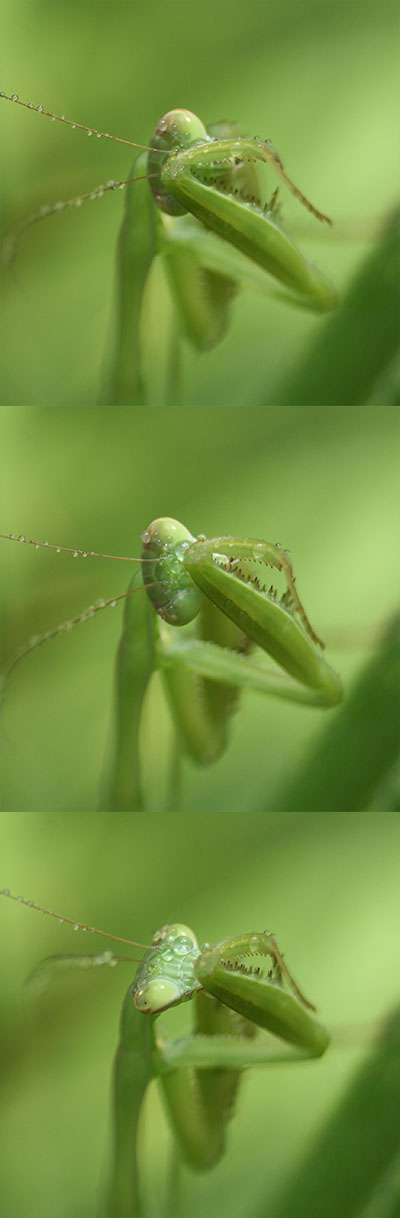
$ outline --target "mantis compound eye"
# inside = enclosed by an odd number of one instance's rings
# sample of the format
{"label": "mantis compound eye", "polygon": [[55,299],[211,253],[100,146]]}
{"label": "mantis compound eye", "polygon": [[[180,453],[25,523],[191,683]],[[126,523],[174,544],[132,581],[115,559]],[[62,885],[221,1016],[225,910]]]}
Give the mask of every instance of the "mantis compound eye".
{"label": "mantis compound eye", "polygon": [[143,1013],[154,1014],[166,1009],[180,1000],[182,992],[181,986],[173,980],[168,978],[159,978],[152,981],[146,982],[133,991],[133,996],[135,1004],[138,1010]]}
{"label": "mantis compound eye", "polygon": [[198,947],[197,939],[189,927],[184,924],[170,924],[164,928],[164,933],[165,941],[171,944],[175,953],[179,955],[184,955],[192,951]]}
{"label": "mantis compound eye", "polygon": [[143,582],[155,610],[165,621],[174,626],[185,625],[196,617],[200,610],[202,596],[184,566],[184,552],[195,539],[179,521],[165,517],[152,522],[142,536],[143,548],[141,558],[147,560],[142,563]]}
{"label": "mantis compound eye", "polygon": [[173,151],[183,150],[197,140],[207,140],[207,134],[206,129],[200,119],[189,110],[181,109],[170,110],[159,122],[149,142],[152,148],[165,152],[165,156],[161,156],[156,152],[148,154],[148,166],[149,174],[154,175],[149,180],[152,193],[158,207],[163,211],[171,215],[184,215],[188,210],[172,196],[162,181],[161,171],[166,157]]}

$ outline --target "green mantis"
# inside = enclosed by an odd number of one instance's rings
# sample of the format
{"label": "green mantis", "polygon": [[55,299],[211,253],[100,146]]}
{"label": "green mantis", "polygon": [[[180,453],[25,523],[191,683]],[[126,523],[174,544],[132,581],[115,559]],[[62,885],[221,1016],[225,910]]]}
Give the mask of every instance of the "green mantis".
{"label": "green mantis", "polygon": [[[157,124],[147,147],[87,127],[3,93],[0,97],[101,138],[106,138],[141,149],[132,178],[111,182],[86,194],[45,207],[20,222],[9,236],[8,251],[12,253],[20,232],[40,218],[103,196],[106,191],[128,187],[126,209],[118,248],[116,310],[107,386],[103,386],[103,399],[133,404],[176,404],[179,348],[176,332],[178,326],[192,345],[203,352],[218,343],[227,331],[231,301],[240,287],[251,287],[304,308],[323,313],[335,306],[335,291],[326,276],[303,256],[285,229],[276,192],[263,178],[270,170],[320,222],[332,223],[291,181],[270,141],[240,135],[233,123],[218,123],[207,129],[198,117],[186,109],[170,110]],[[148,177],[150,192],[143,190],[142,179]]]}
{"label": "green mantis", "polygon": [[[200,947],[191,929],[179,923],[163,926],[148,946],[114,936],[79,923],[10,894],[6,888],[1,894],[85,931],[146,949],[123,1003],[113,1085],[114,1135],[113,1157],[106,1218],[140,1218],[143,1213],[139,1164],[136,1155],[137,1130],[145,1094],[152,1079],[158,1078],[179,1158],[195,1171],[205,1171],[214,1167],[224,1154],[227,1126],[232,1116],[242,1072],[249,1067],[321,1057],[329,1044],[329,1033],[317,1019],[313,1005],[301,993],[280,952],[274,935],[267,932],[242,933],[212,946],[205,944]],[[30,981],[40,990],[56,971],[116,966],[121,960],[108,951],[95,955],[60,955],[43,960]],[[168,1009],[189,1001],[194,1005],[194,1032],[174,1041],[158,1024],[159,1016]],[[272,963],[268,973],[264,973],[267,958]]]}
{"label": "green mantis", "polygon": [[[152,522],[142,536],[142,558],[125,560],[140,563],[146,596],[142,598],[136,574],[127,592],[110,601],[98,601],[83,614],[34,639],[10,662],[8,674],[18,660],[43,642],[92,617],[105,606],[126,598],[123,630],[117,658],[113,752],[106,803],[110,808],[135,810],[144,806],[141,769],[140,731],[144,701],[151,678],[157,670],[162,676],[176,735],[177,749],[198,765],[215,763],[227,747],[229,724],[243,688],[313,707],[331,708],[343,698],[340,680],[323,655],[324,645],[313,628],[298,594],[289,554],[280,545],[249,538],[192,536],[183,524],[166,516]],[[280,596],[271,581],[271,571],[286,584]],[[19,537],[23,544],[46,545]],[[88,552],[70,550],[76,557]]]}

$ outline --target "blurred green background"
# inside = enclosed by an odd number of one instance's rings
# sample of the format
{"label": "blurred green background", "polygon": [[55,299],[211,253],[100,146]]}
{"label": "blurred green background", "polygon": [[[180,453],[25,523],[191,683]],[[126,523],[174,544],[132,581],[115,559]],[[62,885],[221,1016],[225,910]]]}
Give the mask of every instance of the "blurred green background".
{"label": "blurred green background", "polygon": [[[154,929],[167,920],[182,919],[209,943],[245,930],[271,928],[295,975],[337,1041],[321,1061],[249,1071],[242,1082],[236,1116],[230,1125],[226,1158],[214,1172],[199,1178],[185,1173],[185,1214],[225,1218],[274,1218],[279,1197],[347,1090],[365,1056],[374,1026],[399,1000],[398,951],[400,822],[395,815],[293,816],[232,815],[229,821],[212,815],[163,817],[14,815],[0,817],[1,885],[22,896],[110,932],[147,941]],[[25,1003],[24,980],[46,954],[94,950],[99,943],[1,898],[1,1088],[0,1184],[2,1214],[12,1218],[98,1218],[109,1143],[109,1086],[121,1002],[131,978],[130,967],[58,979],[36,1010]],[[158,1097],[152,1093],[146,1115],[142,1150],[149,1197],[149,1218],[160,1218],[163,1175],[169,1143]],[[190,1026],[191,1012],[189,1004],[164,1016],[173,1035]],[[338,1218],[343,1211],[339,1163],[335,1185]]]}
{"label": "blurred green background", "polygon": [[[396,157],[398,122],[392,102],[397,43],[398,4],[380,0],[350,3],[346,0],[251,0],[204,0],[200,5],[181,1],[31,3],[2,3],[3,89],[37,105],[123,137],[147,143],[160,116],[176,105],[191,108],[207,123],[223,118],[236,120],[244,132],[271,138],[294,182],[336,222],[332,232],[315,221],[282,187],[285,221],[303,251],[333,278],[339,294],[339,310],[326,320],[246,291],[233,306],[230,332],[219,347],[203,357],[185,348],[183,405],[271,405],[313,401],[392,403],[396,395],[391,369],[397,330],[394,291],[396,254],[391,253],[389,277],[377,240],[381,225],[398,200]],[[125,195],[107,195],[102,202],[50,218],[24,234],[13,265],[4,272],[4,359],[2,401],[7,404],[86,406],[97,402],[113,300],[115,249]],[[63,127],[1,101],[4,176],[3,217],[5,229],[42,205],[80,194],[114,178],[129,176],[132,151]],[[314,367],[314,350],[323,343],[318,387],[301,389],[305,361]],[[367,287],[345,304],[353,278],[373,259]],[[350,385],[353,362],[361,369],[356,385]],[[361,324],[364,307],[373,314]]]}
{"label": "blurred green background", "polygon": [[[134,556],[140,554],[140,534],[155,517],[168,514],[182,521],[195,534],[261,537],[290,550],[299,592],[314,627],[327,644],[327,658],[342,676],[346,695],[343,708],[319,711],[245,692],[232,722],[229,748],[220,762],[204,770],[184,763],[182,811],[295,811],[302,806],[301,775],[319,757],[319,783],[303,810],[354,810],[371,806],[391,812],[393,793],[383,785],[395,757],[379,753],[386,741],[396,750],[398,654],[381,673],[377,657],[378,635],[398,603],[396,513],[398,474],[398,411],[371,407],[367,410],[313,408],[191,412],[189,428],[180,410],[85,409],[51,411],[4,408],[1,413],[3,464],[2,531],[79,548]],[[121,629],[122,604],[28,655],[14,670],[5,698],[1,720],[3,803],[5,811],[96,811],[111,718],[114,661]],[[127,589],[132,569],[106,560],[84,559],[1,541],[4,664],[31,638],[86,610],[97,598],[114,596]],[[161,702],[155,690],[152,733],[146,751],[148,803],[152,811],[160,811],[165,721]],[[356,696],[357,683],[373,660],[378,666],[367,689]],[[334,776],[344,779],[347,791],[330,799]],[[377,769],[365,791],[364,778],[376,755]],[[324,777],[325,760],[333,754],[334,773]]]}

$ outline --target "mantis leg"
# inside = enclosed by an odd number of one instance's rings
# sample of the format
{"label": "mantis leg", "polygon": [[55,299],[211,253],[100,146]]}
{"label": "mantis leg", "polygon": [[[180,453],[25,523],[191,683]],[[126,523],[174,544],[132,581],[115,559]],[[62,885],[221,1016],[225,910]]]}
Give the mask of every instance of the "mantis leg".
{"label": "mantis leg", "polygon": [[[302,994],[290,973],[280,953],[273,935],[258,932],[253,934],[246,934],[224,941],[211,948],[205,946],[196,962],[195,971],[197,979],[206,991],[252,1022],[279,1037],[302,1051],[305,1056],[320,1056],[325,1050],[329,1042],[329,1034],[316,1018],[313,1007]],[[269,956],[273,963],[271,972],[266,976],[254,965],[253,956],[262,957]],[[250,960],[249,964],[244,965],[243,960]]]}
{"label": "mantis leg", "polygon": [[[208,350],[220,341],[227,330],[229,319],[229,306],[239,286],[231,259],[231,251],[226,247],[225,262],[220,270],[218,263],[219,246],[223,245],[191,217],[173,217],[160,214],[157,223],[160,244],[172,295],[178,311],[184,333],[193,346],[202,351]],[[200,256],[206,236],[212,248],[208,262]]]}
{"label": "mantis leg", "polygon": [[200,992],[195,999],[195,1034],[182,1041],[170,1042],[160,1030],[155,1034],[152,1057],[154,1070],[159,1077],[169,1117],[184,1158],[196,1170],[207,1170],[219,1161],[225,1150],[226,1126],[233,1113],[240,1076],[237,1060],[218,1058],[218,1045],[235,1045],[238,1051],[242,1045],[246,1046],[255,1034],[256,1029],[244,1019],[226,1007]]}
{"label": "mantis leg", "polygon": [[177,687],[179,670],[186,670],[198,677],[216,683],[223,683],[236,689],[248,689],[286,700],[317,707],[330,707],[332,703],[332,696],[329,690],[311,689],[290,678],[285,672],[268,666],[260,655],[255,654],[248,657],[222,648],[215,644],[198,640],[179,639],[175,637],[169,639],[167,646],[159,654],[160,663],[167,675],[172,667],[174,671],[173,682]]}
{"label": "mantis leg", "polygon": [[26,993],[34,999],[41,997],[57,974],[73,971],[85,971],[100,967],[117,967],[118,959],[111,951],[107,950],[97,954],[60,954],[43,959],[26,980]]}
{"label": "mantis leg", "polygon": [[177,630],[157,621],[156,661],[162,672],[173,717],[187,753],[199,764],[209,764],[218,759],[226,748],[229,720],[237,704],[237,683],[230,673],[227,680],[224,673],[216,674],[186,662],[187,648],[190,654],[205,646],[197,637],[198,631],[214,640],[210,645],[218,658],[220,653],[233,657],[238,648],[238,660],[246,645],[242,632],[204,598],[198,625],[190,624]]}
{"label": "mantis leg", "polygon": [[308,1050],[295,1049],[290,1046],[274,1046],[273,1042],[263,1044],[258,1041],[254,1044],[244,1041],[238,1036],[220,1035],[217,1044],[212,1036],[195,1036],[178,1039],[168,1045],[164,1043],[162,1055],[158,1057],[160,1075],[169,1079],[170,1072],[192,1067],[202,1072],[217,1071],[237,1072],[255,1065],[281,1064],[298,1060],[309,1060],[313,1055]]}
{"label": "mantis leg", "polygon": [[207,175],[226,172],[226,167],[247,158],[272,163],[281,177],[279,159],[272,158],[270,149],[261,142],[239,138],[235,140],[214,140],[205,145],[170,154],[161,170],[163,183],[183,206],[207,227],[226,240],[291,290],[304,298],[310,307],[321,310],[332,308],[337,298],[329,281],[315,266],[306,261],[271,212],[266,212],[259,206],[246,203],[234,194],[228,194],[205,181]]}
{"label": "mantis leg", "polygon": [[[132,999],[131,984],[125,997],[121,1015],[119,1043],[114,1064],[113,1085],[113,1148],[110,1181],[105,1218],[142,1218],[136,1147],[137,1129],[144,1095],[152,1076],[150,1053],[151,1020],[144,1018],[137,1010]],[[41,995],[51,979],[56,973],[75,970],[81,971],[104,966],[115,967],[120,961],[110,950],[97,954],[68,954],[49,957],[42,961],[26,983],[35,998]]]}
{"label": "mantis leg", "polygon": [[[291,677],[318,693],[322,703],[333,705],[341,700],[342,688],[339,679],[316,648],[324,646],[313,629],[298,595],[289,558],[286,552],[280,547],[256,540],[225,537],[193,542],[184,553],[184,565],[201,591],[242,630],[245,635],[268,653]],[[282,571],[288,587],[279,602],[273,587],[267,590],[266,583],[268,566]]]}

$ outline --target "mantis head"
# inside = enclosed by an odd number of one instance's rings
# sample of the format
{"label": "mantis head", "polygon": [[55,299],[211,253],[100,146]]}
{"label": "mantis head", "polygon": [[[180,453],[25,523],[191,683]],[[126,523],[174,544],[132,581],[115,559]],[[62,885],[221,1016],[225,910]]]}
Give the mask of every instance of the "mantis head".
{"label": "mantis head", "polygon": [[196,938],[190,928],[183,924],[173,924],[165,926],[154,935],[153,946],[146,953],[137,971],[132,994],[137,1009],[143,1013],[154,1015],[192,997],[194,990],[202,987],[195,977],[194,965],[200,953]]}
{"label": "mantis head", "polygon": [[141,557],[144,561],[142,566],[143,580],[154,608],[159,615],[171,625],[184,625],[193,620],[200,611],[202,595],[184,566],[183,558],[185,551],[195,540],[183,524],[172,518],[165,517],[154,520],[142,535],[143,548]]}
{"label": "mantis head", "polygon": [[158,123],[149,143],[152,149],[165,152],[165,156],[157,155],[157,151],[150,152],[148,158],[148,167],[150,176],[150,186],[155,202],[160,209],[168,214],[177,216],[185,214],[187,210],[168,190],[163,183],[161,172],[166,158],[174,151],[183,150],[196,141],[203,141],[208,139],[206,128],[199,118],[189,110],[183,109],[174,109],[165,114]]}

